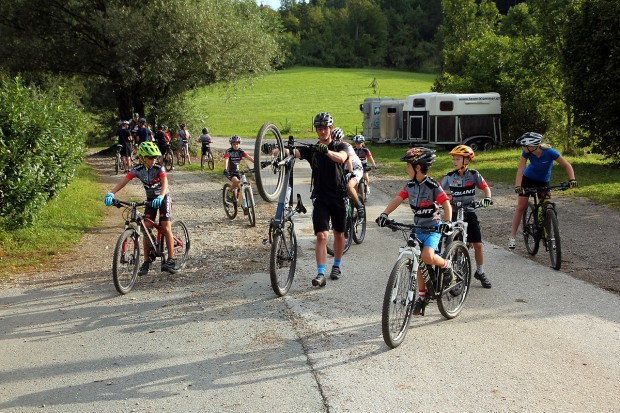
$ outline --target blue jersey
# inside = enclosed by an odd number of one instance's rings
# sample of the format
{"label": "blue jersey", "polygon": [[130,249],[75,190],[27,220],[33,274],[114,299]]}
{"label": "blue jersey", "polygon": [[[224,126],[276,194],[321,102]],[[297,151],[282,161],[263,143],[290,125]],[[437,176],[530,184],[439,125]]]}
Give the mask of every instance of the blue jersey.
{"label": "blue jersey", "polygon": [[560,157],[560,153],[551,147],[546,149],[542,149],[542,154],[538,157],[530,153],[522,152],[522,157],[526,158],[529,162],[529,165],[524,169],[523,175],[533,180],[544,182],[549,182],[551,177],[552,168],[554,161]]}

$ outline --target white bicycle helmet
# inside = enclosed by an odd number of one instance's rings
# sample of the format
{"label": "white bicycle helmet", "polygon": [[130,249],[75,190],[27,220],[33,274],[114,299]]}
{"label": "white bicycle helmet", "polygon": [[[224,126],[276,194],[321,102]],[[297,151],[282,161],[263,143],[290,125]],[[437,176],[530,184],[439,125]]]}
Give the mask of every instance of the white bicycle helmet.
{"label": "white bicycle helmet", "polygon": [[331,136],[334,141],[340,141],[344,139],[344,133],[341,128],[334,128],[331,132]]}
{"label": "white bicycle helmet", "polygon": [[543,136],[540,134],[533,132],[528,132],[519,137],[516,141],[516,143],[521,146],[540,146],[541,142],[542,142]]}

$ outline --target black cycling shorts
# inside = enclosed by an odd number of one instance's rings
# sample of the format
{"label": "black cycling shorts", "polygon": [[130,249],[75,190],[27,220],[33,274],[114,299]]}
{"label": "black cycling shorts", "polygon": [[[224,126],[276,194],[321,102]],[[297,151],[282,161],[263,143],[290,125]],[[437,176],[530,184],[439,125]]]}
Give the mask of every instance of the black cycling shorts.
{"label": "black cycling shorts", "polygon": [[339,232],[344,232],[346,227],[346,198],[337,199],[317,199],[313,200],[313,204],[312,221],[315,235],[324,231],[329,231],[330,227],[330,219],[334,231]]}
{"label": "black cycling shorts", "polygon": [[[170,194],[166,194],[159,209],[159,223],[166,221],[171,221],[171,203],[172,203],[171,199]],[[145,216],[154,221],[158,210],[154,208],[149,205],[145,206]],[[148,201],[152,201],[152,199],[148,199]]]}
{"label": "black cycling shorts", "polygon": [[121,148],[120,153],[122,157],[130,157],[132,152],[132,147],[131,143],[127,143],[129,144],[121,145]]}
{"label": "black cycling shorts", "polygon": [[208,145],[202,145],[201,152],[202,150],[202,155],[206,155],[208,153],[206,152],[210,152],[210,146]]}
{"label": "black cycling shorts", "polygon": [[[477,216],[475,212],[464,212],[464,221],[468,223],[467,232],[467,239],[468,243],[478,243],[482,242],[480,223]],[[456,222],[456,211],[452,215],[452,220]]]}
{"label": "black cycling shorts", "polygon": [[[529,178],[523,175],[522,180],[521,187],[525,189],[529,188],[533,188],[544,187],[549,185],[549,182],[540,181]],[[539,198],[543,199],[545,195],[549,194],[549,191],[539,191]],[[530,196],[525,194],[521,193],[520,192],[519,196],[528,197]]]}

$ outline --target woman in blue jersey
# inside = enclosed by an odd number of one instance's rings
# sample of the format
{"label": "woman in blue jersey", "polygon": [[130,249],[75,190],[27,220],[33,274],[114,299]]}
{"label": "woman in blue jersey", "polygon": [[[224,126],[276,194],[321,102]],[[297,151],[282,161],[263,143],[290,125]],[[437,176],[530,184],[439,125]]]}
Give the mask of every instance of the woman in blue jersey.
{"label": "woman in blue jersey", "polygon": [[[518,167],[515,184],[515,191],[518,195],[518,201],[512,221],[512,227],[508,245],[510,249],[515,249],[515,237],[521,221],[523,212],[527,205],[529,196],[523,193],[523,188],[535,188],[548,186],[551,176],[552,167],[555,161],[564,168],[569,179],[569,184],[572,189],[577,186],[574,172],[571,164],[561,156],[559,152],[547,144],[542,144],[543,135],[533,132],[527,132],[517,139],[516,143],[522,147],[522,155]],[[529,159],[529,165],[526,165]]]}

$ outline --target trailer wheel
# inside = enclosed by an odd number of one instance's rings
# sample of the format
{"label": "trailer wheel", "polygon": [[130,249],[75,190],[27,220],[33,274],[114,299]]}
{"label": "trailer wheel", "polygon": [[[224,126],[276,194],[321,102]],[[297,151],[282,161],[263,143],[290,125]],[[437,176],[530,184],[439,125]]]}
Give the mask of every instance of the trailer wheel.
{"label": "trailer wheel", "polygon": [[495,147],[494,146],[493,142],[489,141],[485,141],[483,144],[483,150],[488,151],[486,150],[491,150]]}
{"label": "trailer wheel", "polygon": [[478,141],[472,141],[467,144],[475,153],[481,149],[480,142]]}

